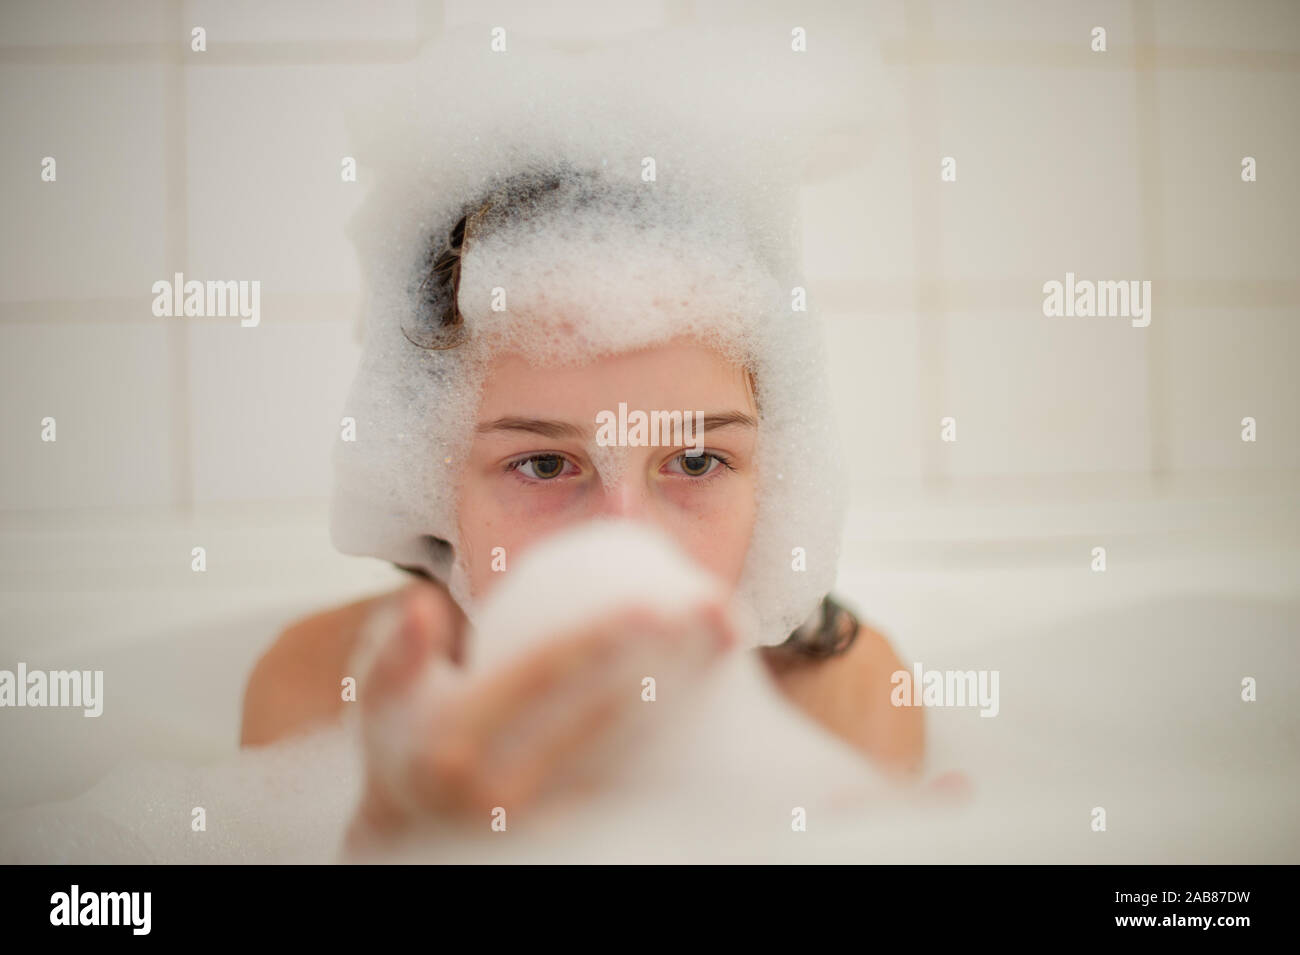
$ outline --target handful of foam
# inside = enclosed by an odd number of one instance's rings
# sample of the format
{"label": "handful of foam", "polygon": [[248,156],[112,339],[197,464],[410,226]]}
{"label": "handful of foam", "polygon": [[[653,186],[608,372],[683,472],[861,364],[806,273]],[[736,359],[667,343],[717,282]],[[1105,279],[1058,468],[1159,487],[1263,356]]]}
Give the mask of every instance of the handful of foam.
{"label": "handful of foam", "polygon": [[[466,669],[470,674],[488,671],[558,635],[574,632],[585,624],[618,610],[642,607],[675,616],[725,596],[724,588],[714,575],[692,561],[661,530],[642,523],[618,519],[598,519],[554,534],[519,556],[482,603],[467,650]],[[748,627],[742,610],[732,609],[738,627]]]}
{"label": "handful of foam", "polygon": [[[462,671],[436,670],[424,700],[473,690],[495,672],[551,641],[574,634],[619,609],[648,608],[670,618],[684,617],[682,639],[669,649],[648,636],[608,663],[614,684],[626,687],[626,706],[548,778],[548,792],[506,840],[494,839],[488,830],[442,825],[437,817],[425,817],[431,831],[427,844],[413,834],[405,850],[414,862],[426,851],[441,859],[476,859],[505,845],[523,858],[542,858],[560,844],[586,846],[578,853],[617,850],[642,859],[687,852],[741,853],[759,831],[787,832],[792,811],[822,813],[838,795],[866,800],[886,786],[861,755],[782,697],[748,638],[756,623],[743,601],[729,599],[726,586],[655,527],[621,519],[599,519],[558,532],[520,554],[478,606]],[[740,645],[718,655],[703,632],[693,633],[690,611],[717,600],[726,600]],[[586,692],[580,677],[555,696],[537,702],[519,732],[530,735]],[[645,679],[652,678],[656,693],[645,694]],[[418,737],[407,737],[401,745],[419,745]]]}

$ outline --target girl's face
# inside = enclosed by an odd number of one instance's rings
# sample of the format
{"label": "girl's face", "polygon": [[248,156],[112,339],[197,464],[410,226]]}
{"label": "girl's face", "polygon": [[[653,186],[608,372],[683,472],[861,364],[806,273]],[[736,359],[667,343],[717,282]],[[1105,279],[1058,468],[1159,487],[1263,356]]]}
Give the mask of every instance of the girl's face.
{"label": "girl's face", "polygon": [[[487,375],[459,498],[459,533],[474,598],[489,591],[498,575],[493,569],[495,548],[503,548],[507,568],[535,541],[571,524],[602,516],[629,518],[654,524],[671,536],[685,552],[734,588],[740,576],[749,545],[756,509],[755,451],[757,411],[747,372],[706,347],[687,340],[595,360],[582,367],[534,367],[517,354],[498,354]],[[630,435],[634,435],[635,412],[704,413],[703,439],[656,446],[600,446],[597,434],[618,436],[620,404],[625,405]],[[646,435],[652,442],[660,437],[658,428]],[[613,429],[597,426],[613,419]],[[702,444],[703,456],[693,453]]]}

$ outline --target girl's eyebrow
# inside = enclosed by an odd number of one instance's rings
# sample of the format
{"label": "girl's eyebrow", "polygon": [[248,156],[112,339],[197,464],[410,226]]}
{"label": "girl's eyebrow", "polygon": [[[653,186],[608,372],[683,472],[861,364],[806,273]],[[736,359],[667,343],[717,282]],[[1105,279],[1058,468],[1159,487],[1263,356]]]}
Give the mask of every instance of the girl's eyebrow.
{"label": "girl's eyebrow", "polygon": [[703,417],[703,428],[706,432],[731,426],[738,426],[756,429],[758,424],[753,417],[740,411],[733,411],[729,412],[709,414]]}
{"label": "girl's eyebrow", "polygon": [[[532,433],[553,439],[566,438],[582,439],[587,432],[573,424],[565,421],[506,416],[477,425],[477,432],[481,434],[518,431]],[[737,426],[755,429],[758,425],[753,417],[740,411],[732,411],[703,415],[703,431],[708,431]]]}
{"label": "girl's eyebrow", "polygon": [[500,431],[518,431],[534,433],[549,438],[582,438],[585,432],[574,424],[561,421],[508,416],[479,424],[477,428],[478,433],[483,434]]}

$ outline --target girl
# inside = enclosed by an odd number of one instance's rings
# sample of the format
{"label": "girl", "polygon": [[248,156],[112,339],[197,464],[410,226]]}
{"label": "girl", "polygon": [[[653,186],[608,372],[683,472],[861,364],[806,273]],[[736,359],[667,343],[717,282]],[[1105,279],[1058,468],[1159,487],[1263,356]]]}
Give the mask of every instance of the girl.
{"label": "girl", "polygon": [[[704,666],[719,653],[757,652],[783,695],[885,772],[906,777],[919,771],[924,750],[921,710],[890,705],[891,673],[905,668],[885,639],[820,590],[814,616],[775,645],[741,649],[734,623],[721,603],[679,620],[644,609],[618,613],[561,635],[443,703],[423,726],[418,747],[395,769],[383,756],[382,707],[413,692],[419,675],[432,666],[458,667],[475,636],[463,608],[488,593],[497,577],[494,554],[525,554],[533,543],[575,523],[610,515],[654,524],[735,594],[752,593],[757,606],[785,596],[752,580],[759,538],[767,542],[777,493],[825,494],[813,448],[788,437],[761,452],[760,434],[788,434],[769,418],[783,379],[807,393],[817,382],[781,370],[810,330],[785,327],[782,347],[767,347],[767,359],[749,362],[696,299],[684,313],[655,298],[614,344],[591,347],[601,329],[620,325],[609,303],[585,299],[581,283],[531,299],[517,293],[506,319],[469,313],[470,262],[513,291],[528,287],[516,271],[509,283],[494,238],[581,232],[581,222],[595,223],[597,241],[582,247],[591,259],[608,240],[607,222],[637,208],[637,236],[652,211],[617,199],[600,173],[568,167],[506,176],[462,206],[447,232],[428,246],[416,269],[415,308],[401,314],[399,334],[369,339],[355,393],[358,409],[397,408],[413,417],[386,426],[391,444],[359,448],[341,466],[345,484],[365,485],[373,511],[336,513],[335,537],[349,549],[386,556],[416,578],[404,589],[315,615],[288,628],[258,662],[246,688],[242,736],[245,747],[267,743],[341,717],[340,682],[364,672],[360,701],[369,767],[365,793],[350,835],[353,845],[399,835],[419,817],[480,815],[495,805],[526,806],[559,777],[559,768],[597,740],[621,707],[636,706],[641,698],[609,675],[592,690],[592,673],[617,673],[615,662],[649,634],[661,634],[664,651]],[[704,415],[703,447],[648,445],[611,450],[592,443],[600,413],[624,405],[633,409],[700,409]],[[398,625],[368,663],[357,660],[365,623],[384,607],[396,607]],[[377,487],[399,471],[417,476],[417,501]],[[557,706],[566,715],[523,745],[505,745]],[[379,396],[381,381],[417,382],[427,393]],[[406,441],[431,451],[416,461]],[[819,585],[790,575],[795,589]],[[422,523],[439,533],[413,535]],[[468,417],[455,424],[458,400]],[[453,420],[440,432],[427,422]],[[464,432],[457,444],[444,432]]]}

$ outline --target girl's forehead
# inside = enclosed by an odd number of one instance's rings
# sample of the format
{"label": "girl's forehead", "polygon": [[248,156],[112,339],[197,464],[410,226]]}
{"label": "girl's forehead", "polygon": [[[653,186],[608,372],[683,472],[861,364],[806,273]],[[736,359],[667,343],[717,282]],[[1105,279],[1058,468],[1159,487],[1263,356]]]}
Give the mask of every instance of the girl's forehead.
{"label": "girl's forehead", "polygon": [[488,371],[508,370],[515,374],[537,373],[597,376],[642,373],[675,365],[697,374],[707,374],[711,377],[724,377],[735,372],[740,363],[724,349],[688,336],[676,337],[618,347],[596,345],[575,340],[567,347],[555,343],[544,351],[518,348],[507,342],[486,349]]}
{"label": "girl's forehead", "polygon": [[617,409],[620,402],[641,410],[697,410],[702,412],[739,411],[754,412],[754,399],[747,369],[716,350],[694,341],[675,341],[624,352],[597,355],[567,362],[538,362],[519,352],[498,353],[486,369],[481,405],[482,414],[518,413],[522,410],[549,411],[556,414]]}

